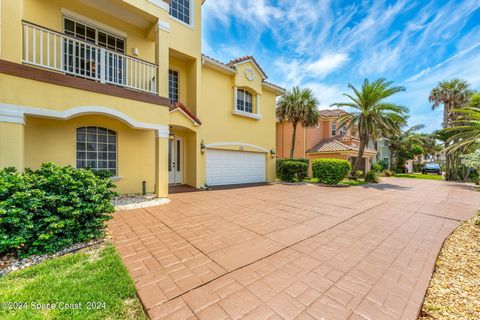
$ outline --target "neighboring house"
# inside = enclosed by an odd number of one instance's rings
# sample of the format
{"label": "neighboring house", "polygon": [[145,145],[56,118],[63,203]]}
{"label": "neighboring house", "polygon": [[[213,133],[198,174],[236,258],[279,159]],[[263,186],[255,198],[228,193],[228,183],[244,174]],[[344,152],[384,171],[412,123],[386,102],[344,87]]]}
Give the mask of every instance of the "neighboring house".
{"label": "neighboring house", "polygon": [[382,138],[381,138],[377,140],[376,144],[373,142],[371,142],[370,146],[374,146],[372,147],[377,150],[377,151],[376,159],[375,157],[373,163],[377,162],[381,163],[385,163],[388,167],[389,168],[390,167],[391,153],[388,142],[388,139]]}
{"label": "neighboring house", "polygon": [[120,193],[140,193],[144,181],[148,192],[154,192],[159,196],[167,196],[171,184],[185,184],[197,186],[275,181],[275,99],[285,90],[266,81],[267,77],[253,57],[244,57],[224,64],[201,54],[202,0],[48,0],[0,1],[0,167],[37,168],[45,161],[80,168],[105,169],[111,171]]}
{"label": "neighboring house", "polygon": [[[312,160],[320,158],[335,158],[347,160],[352,162],[356,159],[358,151],[359,140],[354,129],[348,129],[339,126],[338,118],[346,112],[338,108],[333,110],[320,110],[320,119],[317,126],[306,128],[299,124],[297,126],[297,130],[294,155],[295,158],[306,158]],[[291,122],[277,122],[277,156],[280,158],[288,158],[290,154],[291,140],[293,128]],[[360,168],[366,172],[370,169],[372,161],[376,154],[376,150],[366,147]]]}

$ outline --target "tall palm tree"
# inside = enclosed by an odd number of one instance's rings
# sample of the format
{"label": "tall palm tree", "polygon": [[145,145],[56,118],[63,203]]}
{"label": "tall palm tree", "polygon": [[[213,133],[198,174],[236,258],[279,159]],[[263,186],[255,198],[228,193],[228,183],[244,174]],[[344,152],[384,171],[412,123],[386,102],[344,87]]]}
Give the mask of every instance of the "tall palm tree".
{"label": "tall palm tree", "polygon": [[352,169],[352,176],[358,169],[366,146],[371,138],[375,140],[382,136],[387,137],[392,136],[396,133],[400,132],[400,128],[406,124],[406,120],[408,109],[405,107],[386,102],[386,99],[400,92],[405,91],[405,88],[400,86],[392,86],[393,83],[382,78],[372,82],[367,79],[365,79],[360,90],[356,89],[351,83],[347,86],[353,91],[353,95],[349,94],[343,94],[351,100],[349,102],[335,103],[331,106],[343,107],[347,107],[353,110],[339,118],[340,126],[345,125],[349,128],[353,126],[358,128],[360,143],[357,157]]}
{"label": "tall palm tree", "polygon": [[[459,113],[452,111],[461,108],[469,101],[472,94],[469,83],[460,79],[452,79],[454,80],[440,82],[436,87],[431,90],[429,98],[429,102],[432,103],[432,110],[434,110],[443,104],[443,128],[449,128]],[[447,143],[445,144],[446,170],[446,180],[450,180],[454,179],[458,176],[455,169],[456,157],[452,149],[448,149]]]}
{"label": "tall palm tree", "polygon": [[306,88],[302,89],[297,86],[295,86],[283,96],[278,101],[276,112],[278,120],[282,122],[285,121],[290,121],[293,127],[290,151],[290,158],[293,158],[295,145],[297,126],[299,122],[303,127],[312,127],[318,124],[320,115],[318,109],[318,100],[310,89]]}
{"label": "tall palm tree", "polygon": [[436,87],[431,90],[429,98],[429,102],[432,103],[432,111],[443,105],[444,109],[443,116],[443,127],[446,128],[450,126],[450,121],[454,116],[453,109],[458,109],[467,103],[472,95],[472,91],[470,89],[470,85],[466,81],[459,79],[452,79],[454,80],[440,82]]}

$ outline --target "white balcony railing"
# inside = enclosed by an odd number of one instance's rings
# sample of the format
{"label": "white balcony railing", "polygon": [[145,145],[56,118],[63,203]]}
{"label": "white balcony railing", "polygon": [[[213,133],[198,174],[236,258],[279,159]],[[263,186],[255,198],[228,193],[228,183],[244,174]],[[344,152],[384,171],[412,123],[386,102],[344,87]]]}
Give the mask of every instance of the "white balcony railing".
{"label": "white balcony railing", "polygon": [[103,83],[107,83],[155,94],[158,92],[156,84],[157,66],[153,64],[101,47],[91,43],[29,23],[23,22],[23,63],[49,69],[66,74],[93,80]]}

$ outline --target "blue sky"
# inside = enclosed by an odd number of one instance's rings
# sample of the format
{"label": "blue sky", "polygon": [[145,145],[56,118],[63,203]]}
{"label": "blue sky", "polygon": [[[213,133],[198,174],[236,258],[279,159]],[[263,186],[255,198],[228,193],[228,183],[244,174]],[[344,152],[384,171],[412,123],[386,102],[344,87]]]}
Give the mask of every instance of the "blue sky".
{"label": "blue sky", "polygon": [[359,86],[365,77],[373,80],[382,77],[406,87],[407,91],[396,96],[392,101],[410,107],[410,124],[426,124],[425,132],[438,129],[442,120],[441,110],[432,111],[428,102],[429,91],[440,81],[457,77],[468,80],[474,89],[480,89],[480,0],[462,1],[372,1],[306,0],[207,0],[203,6],[203,53],[225,62],[238,56],[253,55],[268,75],[270,81],[287,88],[297,85],[311,88],[320,101],[321,109],[327,108],[331,103],[346,100],[340,95],[347,90],[347,82]]}

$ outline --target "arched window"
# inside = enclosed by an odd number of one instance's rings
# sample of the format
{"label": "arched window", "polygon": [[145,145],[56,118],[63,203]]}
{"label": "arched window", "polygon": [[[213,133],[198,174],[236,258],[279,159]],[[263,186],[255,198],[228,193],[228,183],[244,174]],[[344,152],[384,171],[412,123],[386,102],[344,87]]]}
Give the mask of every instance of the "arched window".
{"label": "arched window", "polygon": [[344,125],[342,126],[341,126],[339,130],[339,134],[340,136],[344,136],[345,135],[347,131],[347,127]]}
{"label": "arched window", "polygon": [[117,175],[117,137],[116,132],[105,128],[92,126],[83,127],[77,128],[76,137],[76,158],[77,168],[89,168],[96,171],[103,170],[109,170],[113,175]]}
{"label": "arched window", "polygon": [[251,93],[245,90],[241,89],[237,89],[237,110],[246,112],[253,113],[253,97]]}
{"label": "arched window", "polygon": [[336,136],[337,132],[337,127],[336,122],[332,122],[331,127],[331,134],[332,136]]}

